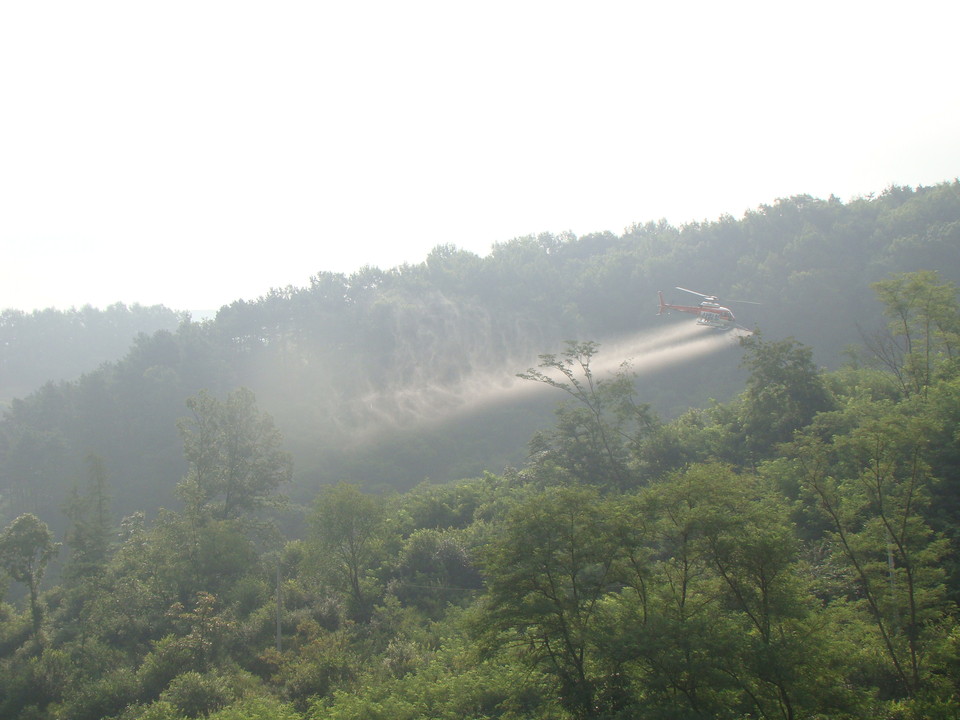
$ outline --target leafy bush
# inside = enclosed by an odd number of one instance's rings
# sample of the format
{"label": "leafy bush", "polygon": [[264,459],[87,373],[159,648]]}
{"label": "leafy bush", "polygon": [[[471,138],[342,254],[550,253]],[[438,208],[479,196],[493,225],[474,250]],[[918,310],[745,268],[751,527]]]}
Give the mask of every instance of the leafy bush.
{"label": "leafy bush", "polygon": [[226,706],[234,699],[232,690],[225,678],[214,673],[203,674],[193,671],[189,671],[176,676],[161,694],[160,699],[171,704],[175,709],[190,719],[211,713]]}
{"label": "leafy bush", "polygon": [[79,683],[75,691],[65,703],[59,714],[72,720],[98,720],[102,718],[114,716],[125,709],[137,697],[137,685],[135,677],[125,669],[120,668],[96,680]]}
{"label": "leafy bush", "polygon": [[209,720],[300,720],[301,716],[290,706],[268,697],[260,697],[241,700],[216,712],[209,716]]}

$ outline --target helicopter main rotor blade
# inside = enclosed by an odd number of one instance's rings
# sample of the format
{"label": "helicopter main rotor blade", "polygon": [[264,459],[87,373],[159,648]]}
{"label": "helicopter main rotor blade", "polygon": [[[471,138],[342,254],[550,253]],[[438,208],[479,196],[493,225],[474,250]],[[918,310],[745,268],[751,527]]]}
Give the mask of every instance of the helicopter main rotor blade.
{"label": "helicopter main rotor blade", "polygon": [[684,288],[683,287],[675,286],[675,290],[676,289],[687,292],[692,294],[697,295],[703,298],[712,298],[715,296],[710,296],[702,293]]}

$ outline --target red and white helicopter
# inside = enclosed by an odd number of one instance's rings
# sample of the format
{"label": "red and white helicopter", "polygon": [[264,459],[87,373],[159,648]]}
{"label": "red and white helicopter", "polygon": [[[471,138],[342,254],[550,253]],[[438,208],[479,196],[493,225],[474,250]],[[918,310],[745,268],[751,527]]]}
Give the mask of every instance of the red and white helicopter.
{"label": "red and white helicopter", "polygon": [[[662,292],[658,290],[659,302],[659,309],[658,314],[662,314],[666,310],[675,310],[697,315],[697,324],[720,329],[729,329],[733,327],[736,319],[733,313],[730,309],[719,304],[718,296],[709,295],[677,286],[676,289],[699,296],[703,299],[698,306],[675,305],[666,303]],[[750,301],[735,301],[738,302],[752,304],[760,304]]]}

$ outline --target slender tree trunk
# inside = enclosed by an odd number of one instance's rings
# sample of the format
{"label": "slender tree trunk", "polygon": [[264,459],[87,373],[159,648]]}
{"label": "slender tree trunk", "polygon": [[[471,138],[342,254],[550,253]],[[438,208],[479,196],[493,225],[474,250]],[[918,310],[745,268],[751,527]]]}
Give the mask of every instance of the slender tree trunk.
{"label": "slender tree trunk", "polygon": [[42,623],[43,615],[42,607],[39,598],[39,590],[37,581],[31,576],[28,582],[30,594],[31,615],[33,631],[35,636],[39,635]]}

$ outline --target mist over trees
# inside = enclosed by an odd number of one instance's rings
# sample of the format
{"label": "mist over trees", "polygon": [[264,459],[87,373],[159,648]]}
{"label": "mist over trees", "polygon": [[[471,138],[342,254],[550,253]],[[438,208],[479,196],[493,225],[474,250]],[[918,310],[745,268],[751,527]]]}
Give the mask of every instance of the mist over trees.
{"label": "mist over trees", "polygon": [[[960,708],[960,637],[956,603],[960,595],[960,183],[897,188],[846,203],[797,195],[734,217],[676,227],[661,221],[582,237],[545,234],[500,243],[487,257],[440,245],[419,265],[314,275],[308,287],[278,289],[255,301],[236,301],[202,323],[159,307],[2,314],[0,396],[11,398],[0,422],[0,632],[0,717],[17,719],[356,718],[949,718]],[[699,333],[691,317],[657,317],[656,292],[678,285],[760,305],[732,306],[751,334],[737,345],[640,373],[611,356],[624,338],[660,338],[673,327]]]}
{"label": "mist over trees", "polygon": [[174,330],[186,317],[162,306],[128,306],[118,303],[101,310],[88,306],[61,311],[50,308],[31,312],[13,309],[0,310],[0,407],[6,407],[13,398],[26,396],[48,382],[73,381],[83,373],[95,371],[101,364],[118,360],[126,354],[134,338],[141,334],[151,335],[160,330]]}
{"label": "mist over trees", "polygon": [[[84,457],[97,455],[116,484],[114,502],[122,513],[170,505],[185,466],[175,423],[187,413],[186,400],[204,390],[220,398],[238,387],[248,387],[276,423],[296,466],[292,496],[305,503],[324,484],[346,480],[370,487],[408,488],[425,478],[448,480],[523,462],[531,432],[549,427],[552,401],[546,399],[472,407],[471,402],[491,395],[543,353],[560,351],[565,340],[581,338],[604,343],[677,321],[656,316],[656,291],[677,285],[762,304],[736,307],[742,325],[763,328],[766,338],[793,337],[808,349],[815,364],[836,368],[847,349],[884,326],[883,308],[869,284],[897,272],[936,268],[944,280],[960,281],[956,252],[960,230],[960,186],[954,182],[927,188],[891,187],[879,196],[846,202],[797,195],[734,217],[676,227],[663,222],[633,225],[618,236],[608,232],[583,236],[541,234],[499,243],[486,258],[449,246],[438,246],[422,263],[384,270],[368,267],[349,275],[321,272],[306,287],[278,289],[255,301],[236,301],[202,324],[180,317],[177,326],[139,334],[124,356],[69,382],[52,383],[13,401],[0,424],[0,488],[3,518],[34,511],[60,528],[59,510],[70,487],[82,477]],[[641,378],[642,398],[656,412],[672,417],[690,405],[734,396],[744,379],[735,353],[725,353],[681,371]],[[150,315],[169,323],[169,310],[115,307],[99,314],[88,309],[48,318],[84,327]],[[24,362],[15,349],[25,346],[38,369],[55,358],[84,355],[61,345],[54,354],[22,333],[4,344],[4,367]],[[7,314],[4,329],[44,327],[45,314]]]}
{"label": "mist over trees", "polygon": [[[826,372],[798,340],[753,334],[742,343],[743,384],[732,397],[663,421],[655,415],[627,367],[612,375],[595,372],[603,347],[592,341],[570,342],[526,372],[527,383],[548,387],[559,401],[552,425],[531,439],[530,454],[519,467],[393,493],[373,493],[349,483],[329,484],[314,495],[300,528],[284,527],[280,508],[291,467],[275,424],[247,389],[232,390],[221,401],[204,389],[188,399],[189,414],[179,425],[181,450],[188,460],[177,488],[183,507],[118,519],[102,462],[91,456],[64,510],[69,521],[63,548],[40,517],[23,512],[0,530],[0,567],[30,594],[17,604],[0,603],[0,717],[15,719],[187,720],[192,718],[286,720],[440,719],[807,718],[947,720],[960,709],[960,534],[960,364],[960,292],[932,270],[891,275],[871,285],[887,321],[862,349],[857,361]],[[58,554],[63,556],[60,579],[48,581]]]}

